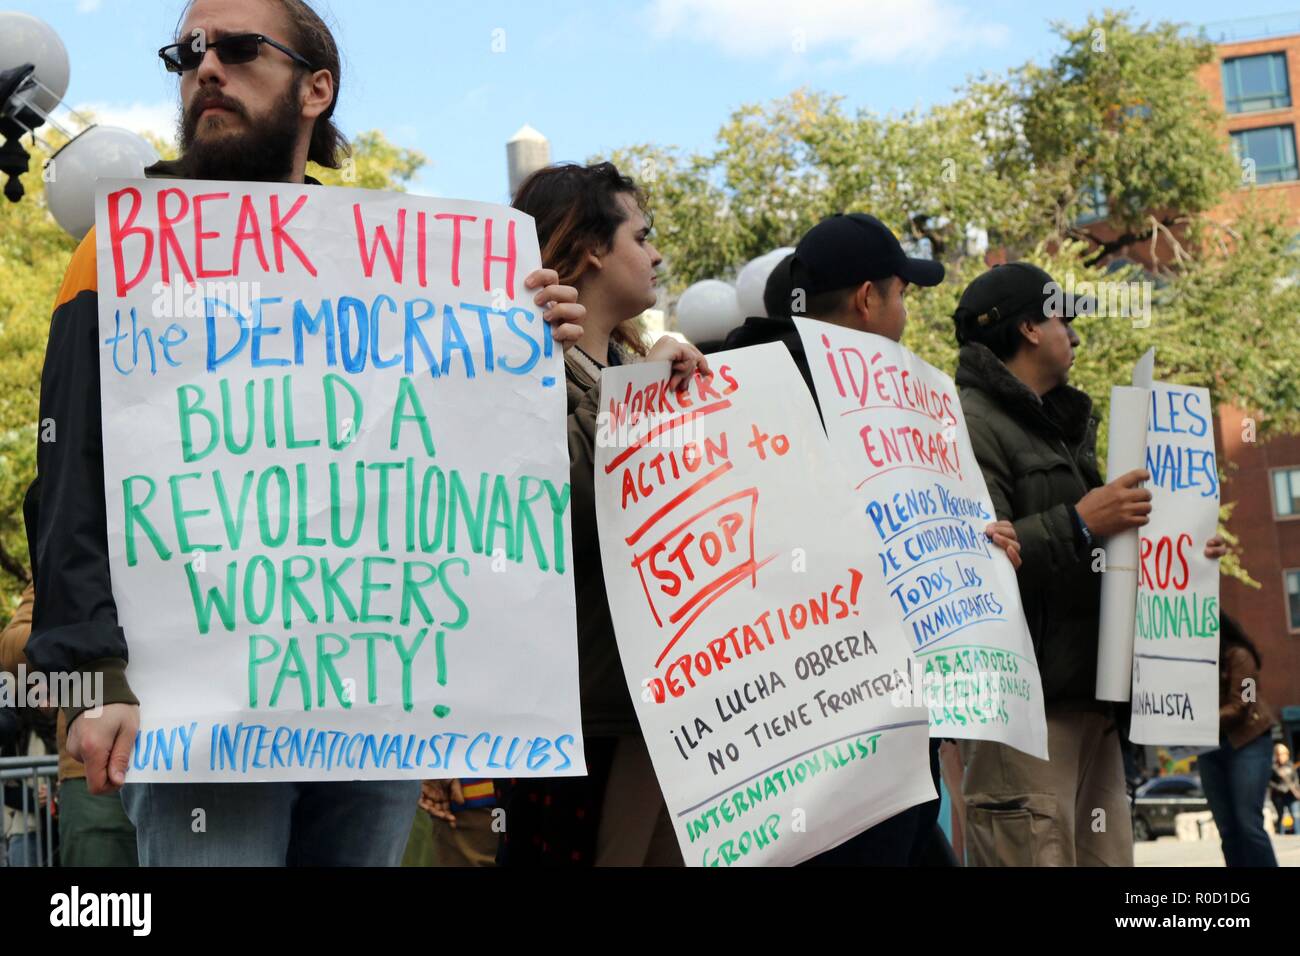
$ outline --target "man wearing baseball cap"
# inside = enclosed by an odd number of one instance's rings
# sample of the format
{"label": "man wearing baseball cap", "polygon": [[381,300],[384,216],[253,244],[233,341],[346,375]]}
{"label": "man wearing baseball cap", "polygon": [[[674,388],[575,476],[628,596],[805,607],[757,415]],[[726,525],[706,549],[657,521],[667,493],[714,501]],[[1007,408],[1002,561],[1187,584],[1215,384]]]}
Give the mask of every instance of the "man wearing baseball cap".
{"label": "man wearing baseball cap", "polygon": [[808,231],[797,245],[796,251],[781,262],[769,277],[764,299],[767,316],[751,317],[730,333],[723,348],[731,349],[781,340],[787,347],[812,391],[812,379],[792,315],[800,315],[900,340],[907,317],[904,295],[909,284],[933,286],[943,281],[944,265],[935,261],[908,257],[894,233],[876,217],[860,213],[830,215]]}
{"label": "man wearing baseball cap", "polygon": [[[908,316],[904,298],[908,285],[936,286],[944,279],[944,265],[932,260],[908,257],[895,234],[876,217],[861,213],[835,214],[816,224],[798,243],[795,253],[775,269],[764,299],[769,316],[749,318],[726,339],[727,350],[781,340],[787,347],[816,400],[807,360],[791,314],[801,315],[849,328],[880,335],[897,342],[902,336]],[[936,840],[939,799],[901,812],[808,862],[815,865],[915,865],[933,861],[934,847],[945,848],[945,841]],[[1014,528],[1007,521],[986,528],[986,534],[1018,562]],[[938,739],[930,741],[931,776],[938,791]],[[788,296],[786,311],[773,314],[777,290]]]}
{"label": "man wearing baseball cap", "polygon": [[[1151,477],[1144,468],[1131,471],[1103,485],[1094,448],[1098,421],[1089,395],[1067,384],[1080,340],[1071,324],[1076,315],[1090,312],[1088,299],[1064,297],[1049,273],[1026,262],[1016,262],[994,267],[970,282],[953,315],[960,351],[955,378],[975,455],[987,483],[998,519],[1013,521],[1023,556],[1017,579],[1040,670],[1048,729],[1049,763],[993,741],[963,741],[967,865],[1133,865],[1132,829],[1118,726],[1112,705],[1095,699],[1100,593],[1093,552],[1105,537],[1148,524],[1152,493],[1138,485]],[[1217,537],[1205,546],[1208,557],[1222,556],[1227,546]]]}

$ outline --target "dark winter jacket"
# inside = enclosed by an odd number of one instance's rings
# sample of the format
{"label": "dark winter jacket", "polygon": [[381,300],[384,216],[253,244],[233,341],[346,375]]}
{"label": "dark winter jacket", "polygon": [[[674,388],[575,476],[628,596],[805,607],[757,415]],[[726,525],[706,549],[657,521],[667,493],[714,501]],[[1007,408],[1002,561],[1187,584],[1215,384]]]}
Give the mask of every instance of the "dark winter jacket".
{"label": "dark winter jacket", "polygon": [[1022,562],[1018,577],[1024,611],[1037,656],[1046,704],[1062,707],[1106,709],[1095,700],[1101,578],[1079,526],[1074,507],[1090,490],[1101,485],[1095,450],[1097,423],[1089,395],[1068,386],[1060,386],[1039,399],[985,345],[969,344],[961,348],[955,378],[974,451],[989,490],[997,518],[1014,522],[1020,543]]}

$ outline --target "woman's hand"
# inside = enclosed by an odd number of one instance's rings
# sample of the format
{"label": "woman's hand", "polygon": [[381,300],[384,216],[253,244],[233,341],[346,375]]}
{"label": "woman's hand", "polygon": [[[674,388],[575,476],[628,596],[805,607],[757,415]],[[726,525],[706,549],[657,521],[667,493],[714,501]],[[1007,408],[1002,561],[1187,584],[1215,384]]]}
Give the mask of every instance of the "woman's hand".
{"label": "woman's hand", "polygon": [[656,342],[647,355],[647,361],[667,361],[671,363],[672,371],[669,384],[675,389],[683,389],[696,373],[708,377],[712,375],[707,359],[696,347],[679,341],[671,336],[665,335]]}
{"label": "woman's hand", "polygon": [[1020,547],[1016,531],[1012,522],[1005,520],[1001,520],[989,525],[985,530],[985,535],[992,540],[994,544],[1004,549],[1015,570],[1021,567]]}
{"label": "woman's hand", "polygon": [[1228,546],[1226,540],[1217,534],[1206,543],[1204,554],[1206,558],[1217,560],[1225,556],[1228,552]]}
{"label": "woman's hand", "polygon": [[551,326],[553,338],[566,351],[579,341],[582,335],[582,323],[586,315],[586,307],[578,303],[578,293],[576,287],[559,284],[558,273],[552,269],[538,269],[525,278],[525,288],[541,290],[534,295],[534,303],[545,308],[542,318]]}

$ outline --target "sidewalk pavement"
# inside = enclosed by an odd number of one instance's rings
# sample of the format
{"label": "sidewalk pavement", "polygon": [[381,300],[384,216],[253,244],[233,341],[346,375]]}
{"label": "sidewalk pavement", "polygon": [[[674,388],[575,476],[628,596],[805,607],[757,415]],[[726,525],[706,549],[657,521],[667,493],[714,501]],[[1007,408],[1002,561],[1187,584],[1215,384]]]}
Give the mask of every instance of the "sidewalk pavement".
{"label": "sidewalk pavement", "polygon": [[[1223,867],[1224,863],[1220,842],[1216,839],[1192,841],[1181,841],[1171,835],[1154,840],[1135,844],[1135,865],[1141,867]],[[1270,834],[1280,867],[1300,867],[1300,836]]]}

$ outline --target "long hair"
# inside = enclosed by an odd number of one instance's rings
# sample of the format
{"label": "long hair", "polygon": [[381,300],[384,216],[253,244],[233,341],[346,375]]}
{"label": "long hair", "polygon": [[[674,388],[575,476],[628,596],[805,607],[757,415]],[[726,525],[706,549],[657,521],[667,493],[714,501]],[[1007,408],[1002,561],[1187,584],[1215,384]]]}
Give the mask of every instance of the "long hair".
{"label": "long hair", "polygon": [[[553,165],[534,172],[518,188],[512,206],[535,218],[543,265],[558,272],[560,284],[573,285],[588,270],[588,254],[603,254],[612,246],[616,231],[627,217],[616,199],[621,194],[629,194],[645,213],[645,198],[635,181],[621,173],[611,162],[586,166],[570,163]],[[646,343],[635,320],[628,320],[611,332],[612,341],[638,355],[646,355]]]}
{"label": "long hair", "polygon": [[[341,62],[338,47],[328,26],[306,0],[267,0],[279,5],[289,19],[291,36],[274,38],[292,48],[312,65],[313,70],[327,70],[332,75],[334,95],[330,105],[315,121],[309,145],[308,160],[326,168],[338,169],[350,151],[347,139],[332,119],[339,99],[341,88]],[[177,34],[194,1],[188,0],[178,23]]]}
{"label": "long hair", "polygon": [[1257,668],[1262,667],[1262,659],[1256,646],[1246,635],[1238,623],[1226,613],[1221,612],[1220,631],[1220,660],[1222,661],[1227,651],[1231,645],[1239,646],[1245,649],[1254,659]]}

